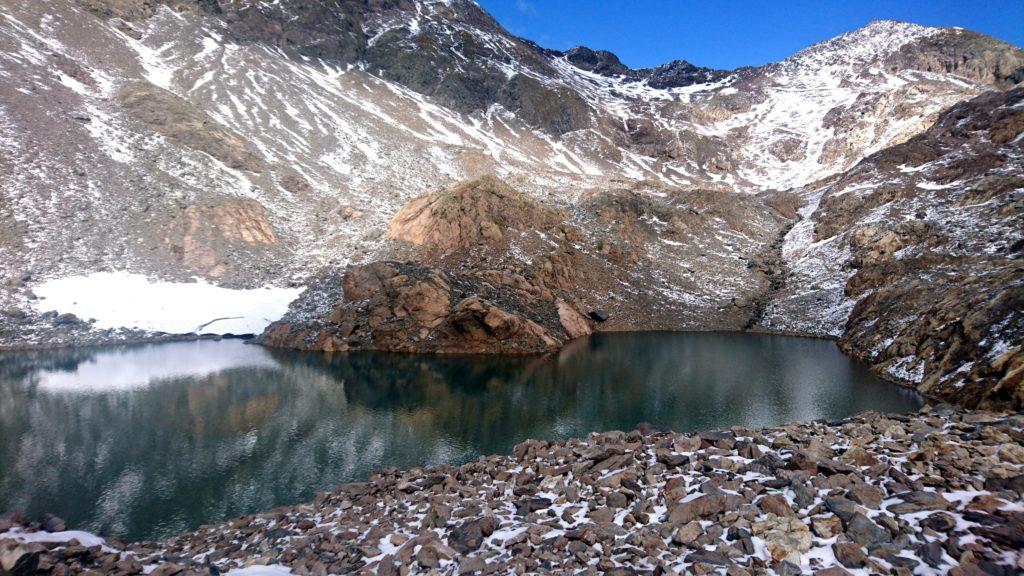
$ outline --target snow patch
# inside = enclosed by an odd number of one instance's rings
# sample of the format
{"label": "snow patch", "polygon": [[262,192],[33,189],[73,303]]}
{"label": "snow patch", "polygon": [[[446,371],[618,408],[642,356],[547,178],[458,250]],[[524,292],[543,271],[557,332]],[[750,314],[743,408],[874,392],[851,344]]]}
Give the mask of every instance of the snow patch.
{"label": "snow patch", "polygon": [[7,539],[12,539],[18,542],[27,543],[65,544],[73,540],[77,540],[84,547],[101,546],[108,551],[115,551],[106,545],[106,541],[102,538],[91,533],[80,531],[74,531],[48,532],[44,531],[30,532],[22,532],[17,529],[4,532],[0,532],[0,540]]}
{"label": "snow patch", "polygon": [[84,320],[95,319],[94,327],[102,329],[128,328],[176,334],[259,334],[267,325],[283,316],[291,302],[302,292],[303,288],[286,288],[228,289],[203,282],[183,283],[152,280],[143,275],[124,272],[101,272],[49,280],[33,288],[39,299],[35,305],[39,312],[54,310],[60,313],[72,313]]}
{"label": "snow patch", "polygon": [[225,573],[234,576],[285,576],[294,574],[289,567],[281,565],[273,565],[259,566],[255,565],[237,569],[230,570]]}

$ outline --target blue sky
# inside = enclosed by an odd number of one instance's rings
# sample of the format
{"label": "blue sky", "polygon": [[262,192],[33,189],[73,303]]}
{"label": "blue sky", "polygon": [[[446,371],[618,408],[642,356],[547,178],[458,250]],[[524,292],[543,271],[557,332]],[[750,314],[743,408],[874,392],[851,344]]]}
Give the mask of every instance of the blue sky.
{"label": "blue sky", "polygon": [[811,44],[860,27],[874,19],[894,19],[936,26],[958,26],[992,35],[1018,46],[1024,46],[1024,0],[890,0],[842,1],[834,0],[760,1],[738,0],[476,0],[512,33],[535,41],[545,47],[563,50],[579,44],[615,52],[623,62],[633,67],[654,66],[678,58],[698,65],[729,69],[744,65],[758,65],[783,59]]}

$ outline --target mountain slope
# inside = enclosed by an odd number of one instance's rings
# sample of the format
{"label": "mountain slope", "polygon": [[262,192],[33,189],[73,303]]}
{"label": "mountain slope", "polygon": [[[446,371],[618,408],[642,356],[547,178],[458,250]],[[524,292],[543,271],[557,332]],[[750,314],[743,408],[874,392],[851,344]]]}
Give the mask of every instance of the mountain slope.
{"label": "mountain slope", "polygon": [[[0,341],[4,346],[47,345],[139,336],[91,330],[113,320],[88,321],[103,282],[142,273],[167,296],[161,312],[172,318],[190,303],[172,288],[199,278],[229,298],[274,286],[282,298],[325,274],[390,258],[418,260],[426,266],[444,265],[397,248],[384,234],[390,219],[412,198],[491,173],[559,216],[577,235],[558,249],[593,265],[593,289],[562,295],[582,314],[597,308],[612,313],[601,329],[763,327],[839,337],[855,305],[847,291],[852,253],[806,249],[810,223],[822,217],[842,228],[820,238],[848,244],[863,215],[839,222],[827,208],[843,204],[821,187],[850,178],[864,159],[914,140],[948,108],[992,89],[1009,89],[1022,78],[1024,55],[1015,47],[972,32],[881,21],[808,48],[782,62],[730,72],[697,68],[679,60],[654,69],[630,70],[609,53],[580,48],[565,52],[550,51],[510,34],[474,3],[463,0],[285,0],[269,3],[241,0],[54,0],[0,5],[0,269],[7,281],[0,293]],[[537,253],[489,252],[494,267],[526,267]],[[241,313],[245,326],[267,325],[282,302]],[[978,226],[997,234],[1003,221],[979,213]],[[54,283],[69,277],[78,293],[55,294]],[[228,330],[214,317],[195,323],[205,330]],[[127,327],[172,331],[158,320]],[[984,146],[964,153],[985,156]],[[858,242],[876,241],[865,231]]]}
{"label": "mountain slope", "polygon": [[807,198],[801,220],[786,236],[781,250],[788,273],[784,286],[776,292],[760,324],[768,329],[838,336],[844,350],[871,362],[886,375],[913,384],[926,393],[973,405],[1024,404],[1024,264],[1021,256],[1024,245],[1024,87],[1005,92],[991,92],[948,109],[929,130],[900,145],[880,151],[822,186],[810,186],[796,193]]}
{"label": "mountain slope", "polygon": [[[527,192],[571,204],[582,191],[626,179],[745,192],[800,185],[848,167],[868,153],[908,138],[926,127],[942,108],[978,93],[1009,68],[1024,65],[1020,51],[991,39],[981,52],[959,37],[972,34],[882,22],[807,50],[782,63],[735,73],[712,83],[657,89],[644,79],[611,78],[576,68],[568,58],[513,37],[471,2],[384,2],[368,7],[360,2],[173,2],[58,0],[4,7],[0,28],[4,127],[7,221],[22,231],[8,249],[20,268],[38,278],[117,265],[177,279],[197,273],[234,286],[281,280],[280,267],[301,276],[333,260],[347,260],[372,245],[374,236],[403,201],[426,190],[485,173],[516,177]],[[233,243],[216,251],[218,275],[186,265],[180,238],[168,237],[164,229],[190,207],[218,205],[242,197],[260,203],[275,234],[275,244]],[[930,57],[901,57],[911,46],[948,45],[967,45],[951,59],[975,62],[965,75],[917,70],[945,60],[944,52],[919,49]],[[154,92],[181,112],[157,120],[126,90]],[[96,228],[120,232],[97,243]]]}

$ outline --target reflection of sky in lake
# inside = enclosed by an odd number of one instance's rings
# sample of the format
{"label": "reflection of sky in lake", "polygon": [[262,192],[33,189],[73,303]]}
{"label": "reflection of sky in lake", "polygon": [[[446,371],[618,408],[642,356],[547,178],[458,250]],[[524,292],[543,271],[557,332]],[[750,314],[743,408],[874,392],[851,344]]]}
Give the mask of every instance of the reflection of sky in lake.
{"label": "reflection of sky in lake", "polygon": [[642,420],[686,430],[737,425],[772,425],[796,419],[845,416],[864,409],[910,410],[919,402],[912,393],[874,378],[863,366],[841,355],[832,342],[764,335],[711,333],[707,334],[609,334],[575,342],[560,354],[547,357],[450,357],[368,353],[329,355],[275,351],[233,340],[173,343],[122,348],[62,350],[0,354],[0,469],[0,510],[17,508],[36,516],[49,511],[65,517],[72,527],[121,535],[133,539],[164,535],[210,522],[310,498],[315,491],[367,477],[374,468],[465,462],[481,454],[506,452],[525,438],[565,438],[597,430],[630,429]]}

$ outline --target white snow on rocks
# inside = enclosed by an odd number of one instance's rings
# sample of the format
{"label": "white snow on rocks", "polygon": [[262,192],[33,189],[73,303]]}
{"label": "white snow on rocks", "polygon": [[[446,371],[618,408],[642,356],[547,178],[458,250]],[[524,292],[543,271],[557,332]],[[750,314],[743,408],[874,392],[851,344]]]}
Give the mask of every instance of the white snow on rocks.
{"label": "white snow on rocks", "polygon": [[106,541],[100,537],[88,532],[74,530],[55,532],[38,531],[34,532],[24,532],[19,529],[14,529],[0,533],[0,540],[7,539],[12,539],[18,542],[27,543],[61,544],[76,540],[84,547],[102,546],[105,551],[113,551],[113,549],[107,546]]}
{"label": "white snow on rocks", "polygon": [[259,334],[267,325],[283,316],[289,305],[304,289],[267,287],[247,290],[223,288],[205,282],[181,283],[152,280],[143,275],[123,272],[101,272],[87,275],[71,276],[47,281],[33,288],[39,299],[35,305],[39,312],[54,310],[60,313],[71,313],[83,320],[95,319],[94,327],[101,329],[127,328],[176,334]]}
{"label": "white snow on rocks", "polygon": [[231,576],[284,576],[294,574],[288,567],[281,565],[268,565],[266,566],[255,565],[228,571]]}

